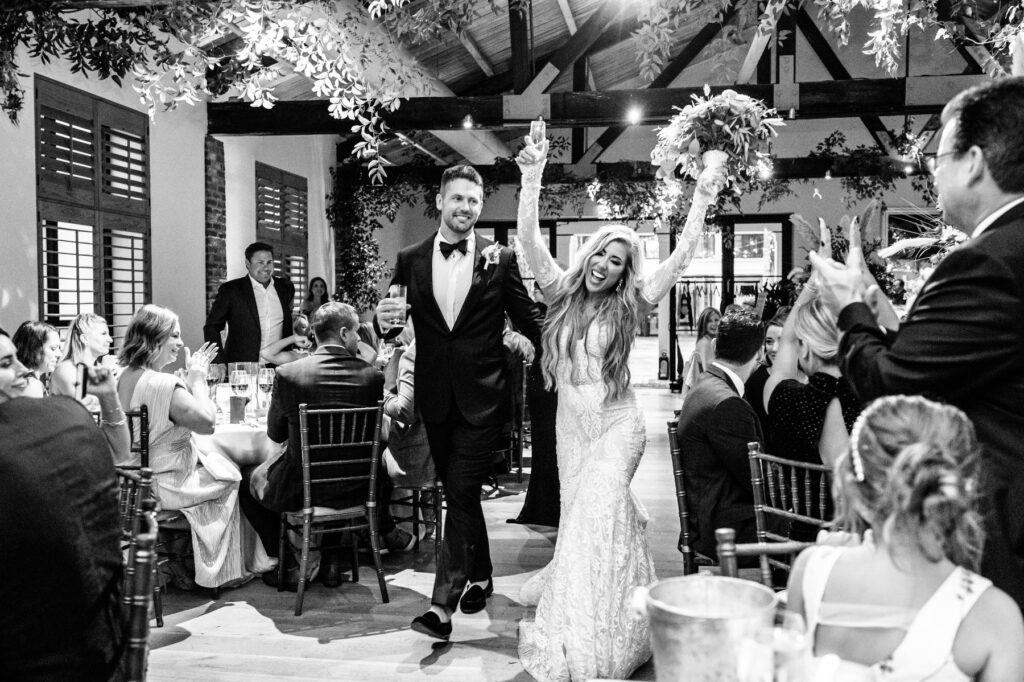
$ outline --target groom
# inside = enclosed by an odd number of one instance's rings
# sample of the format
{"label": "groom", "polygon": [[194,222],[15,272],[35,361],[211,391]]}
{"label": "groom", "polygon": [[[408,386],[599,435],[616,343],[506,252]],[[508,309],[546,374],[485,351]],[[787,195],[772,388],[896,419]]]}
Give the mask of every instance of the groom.
{"label": "groom", "polygon": [[[447,506],[442,546],[429,611],[413,620],[411,629],[445,641],[451,635],[451,615],[459,605],[465,614],[481,611],[493,590],[487,531],[480,499],[482,485],[492,472],[493,453],[501,448],[503,425],[511,419],[508,380],[502,339],[506,313],[520,332],[535,344],[539,343],[541,315],[524,287],[513,252],[473,233],[483,202],[483,179],[471,166],[458,165],[444,171],[435,204],[442,215],[439,230],[423,242],[403,249],[398,255],[392,284],[406,284],[409,313],[414,322],[417,350],[414,380],[417,406],[425,423],[430,449],[444,490]],[[386,338],[398,333],[392,326],[399,309],[394,299],[383,299],[376,308],[376,321]]]}

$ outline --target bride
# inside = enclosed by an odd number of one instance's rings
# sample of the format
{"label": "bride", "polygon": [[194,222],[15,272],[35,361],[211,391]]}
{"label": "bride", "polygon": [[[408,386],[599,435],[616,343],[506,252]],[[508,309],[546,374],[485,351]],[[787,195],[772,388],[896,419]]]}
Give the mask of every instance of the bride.
{"label": "bride", "polygon": [[529,139],[517,159],[523,175],[517,226],[525,258],[550,305],[542,337],[544,381],[560,392],[556,418],[558,467],[561,484],[561,523],[552,561],[522,588],[522,602],[537,606],[534,618],[520,623],[519,655],[526,670],[541,682],[598,678],[626,678],[650,657],[647,621],[634,619],[628,606],[631,589],[655,581],[653,562],[644,533],[648,514],[629,488],[646,443],[645,424],[630,385],[628,358],[640,322],[669,290],[690,262],[709,205],[725,183],[725,170],[708,167],[702,173],[678,247],[649,277],[642,277],[640,242],[633,229],[619,224],[603,227],[586,242],[574,265],[564,272],[555,262],[542,239],[538,221],[540,181],[548,150],[548,141],[536,145]]}

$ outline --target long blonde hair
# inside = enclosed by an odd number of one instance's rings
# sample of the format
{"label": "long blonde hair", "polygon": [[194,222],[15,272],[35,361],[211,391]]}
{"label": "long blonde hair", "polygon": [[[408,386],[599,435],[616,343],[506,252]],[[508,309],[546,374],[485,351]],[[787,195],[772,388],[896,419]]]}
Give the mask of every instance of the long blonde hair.
{"label": "long blonde hair", "polygon": [[587,264],[591,257],[604,249],[612,242],[619,241],[627,246],[628,255],[620,281],[612,291],[602,297],[597,309],[595,319],[606,322],[609,336],[606,353],[602,362],[602,377],[607,389],[605,403],[615,402],[624,396],[630,384],[628,360],[640,320],[642,279],[641,272],[640,240],[632,229],[624,225],[613,224],[601,228],[585,244],[575,263],[564,273],[551,297],[542,337],[543,359],[543,373],[546,385],[550,390],[554,385],[558,357],[563,356],[569,357],[575,371],[577,359],[572,352],[572,345],[582,332],[584,340],[589,332],[586,310],[587,292],[585,282]]}

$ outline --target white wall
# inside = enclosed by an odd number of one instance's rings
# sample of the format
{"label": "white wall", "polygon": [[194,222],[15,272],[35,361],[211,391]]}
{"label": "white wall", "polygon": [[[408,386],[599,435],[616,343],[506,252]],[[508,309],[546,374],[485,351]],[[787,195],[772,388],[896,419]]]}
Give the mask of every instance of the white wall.
{"label": "white wall", "polygon": [[[181,106],[175,111],[158,113],[150,126],[151,168],[152,300],[178,312],[186,342],[194,348],[201,344],[205,309],[205,163],[204,141],[207,124],[205,106]],[[29,76],[21,80],[27,92],[18,127],[0,119],[0,324],[11,333],[22,321],[39,318],[37,223],[36,210],[33,74],[39,74],[113,102],[140,111],[146,111],[131,88],[70,73],[61,63],[44,65],[21,52],[18,63]],[[334,161],[334,136],[225,138],[228,273],[231,278],[244,273],[243,250],[255,237],[255,160],[308,178],[309,274],[333,281],[333,239],[325,218],[325,202],[329,181],[328,170]]]}

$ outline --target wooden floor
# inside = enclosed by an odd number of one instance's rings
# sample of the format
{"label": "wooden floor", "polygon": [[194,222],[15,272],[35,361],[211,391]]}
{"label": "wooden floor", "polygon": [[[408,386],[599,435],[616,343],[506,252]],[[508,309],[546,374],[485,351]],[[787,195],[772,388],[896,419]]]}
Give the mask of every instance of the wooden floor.
{"label": "wooden floor", "polygon": [[[524,495],[513,481],[484,502],[494,566],[495,593],[485,611],[471,616],[456,614],[451,643],[444,644],[409,631],[410,620],[428,608],[433,578],[433,550],[429,541],[417,552],[384,558],[391,603],[383,605],[370,567],[363,568],[360,581],[329,590],[317,582],[306,594],[303,616],[294,617],[294,593],[276,591],[257,581],[225,593],[215,602],[206,594],[171,592],[164,597],[165,627],[153,630],[148,679],[199,682],[222,680],[376,680],[530,681],[517,658],[517,627],[526,610],[517,602],[520,585],[551,558],[555,537],[551,529],[504,523],[518,514]],[[648,446],[632,486],[650,514],[649,536],[659,578],[681,575],[681,563],[675,547],[678,529],[665,426],[679,400],[663,388],[637,388],[637,393],[647,421]],[[656,355],[649,341],[639,344],[631,366],[639,367],[639,374],[656,376]],[[648,662],[632,679],[654,680],[653,665]]]}

